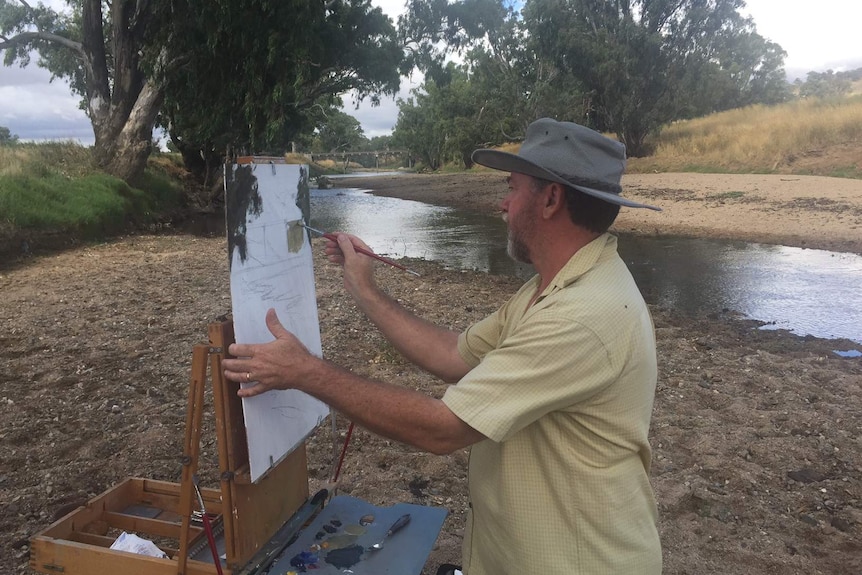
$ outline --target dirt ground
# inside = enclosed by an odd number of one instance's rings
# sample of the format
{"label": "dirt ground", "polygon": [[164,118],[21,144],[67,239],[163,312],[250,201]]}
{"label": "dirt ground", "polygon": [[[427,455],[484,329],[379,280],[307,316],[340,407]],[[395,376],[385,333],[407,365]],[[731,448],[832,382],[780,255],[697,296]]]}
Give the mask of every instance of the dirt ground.
{"label": "dirt ground", "polygon": [[[225,238],[176,234],[127,237],[99,245],[34,256],[0,268],[0,446],[0,573],[28,573],[29,537],[81,503],[131,475],[179,482],[191,348],[206,338],[206,325],[230,310]],[[839,358],[832,350],[862,347],[849,341],[830,341],[765,330],[725,309],[693,319],[654,306],[660,371],[651,436],[653,451],[652,480],[659,506],[666,574],[859,574],[862,569],[862,358]],[[727,237],[862,253],[862,182],[791,176],[719,176],[657,174],[626,177],[626,195],[664,207],[663,213],[624,209],[616,229],[641,233]],[[466,450],[444,457],[428,455],[357,429],[346,455],[339,491],[382,505],[407,502],[447,507],[450,513],[424,571],[431,574],[441,562],[458,562],[466,502]],[[343,293],[339,269],[326,263],[316,242],[315,274],[324,356],[357,372],[441,396],[446,385],[406,363],[374,330]],[[428,261],[409,260],[419,279],[382,266],[377,269],[381,284],[413,310],[430,319],[460,330],[495,309],[518,285],[517,279],[444,269]],[[492,211],[505,189],[499,174],[402,176],[354,182],[384,194]],[[331,475],[333,442],[341,443],[348,422],[338,417],[341,438],[332,438],[327,425],[308,441],[312,493]],[[216,485],[217,463],[212,417],[205,418],[201,475],[205,485]]]}

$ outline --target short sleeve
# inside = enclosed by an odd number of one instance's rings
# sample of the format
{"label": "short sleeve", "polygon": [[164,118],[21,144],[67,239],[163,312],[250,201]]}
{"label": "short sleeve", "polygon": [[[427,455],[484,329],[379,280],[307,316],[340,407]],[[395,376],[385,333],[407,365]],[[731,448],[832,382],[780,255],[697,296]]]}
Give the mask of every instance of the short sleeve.
{"label": "short sleeve", "polygon": [[551,411],[566,409],[585,401],[612,383],[618,375],[609,355],[607,346],[595,332],[568,314],[562,316],[555,312],[553,305],[536,313],[517,328],[495,349],[488,351],[477,365],[456,385],[449,388],[442,399],[457,416],[492,440],[502,441]]}

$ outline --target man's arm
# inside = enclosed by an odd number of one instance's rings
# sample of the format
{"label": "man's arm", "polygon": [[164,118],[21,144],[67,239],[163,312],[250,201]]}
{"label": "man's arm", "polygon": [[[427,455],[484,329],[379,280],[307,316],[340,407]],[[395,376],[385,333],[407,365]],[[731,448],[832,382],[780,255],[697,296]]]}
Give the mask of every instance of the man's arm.
{"label": "man's arm", "polygon": [[355,375],[331,363],[310,354],[300,342],[281,325],[273,309],[267,313],[267,325],[277,340],[264,344],[231,344],[229,352],[238,357],[223,360],[224,373],[229,380],[242,383],[254,382],[238,392],[241,397],[250,397],[274,389],[298,389],[318,398],[360,425],[378,434],[436,454],[446,454],[480,441],[485,437],[460,419],[440,400],[428,396],[417,391]]}
{"label": "man's arm", "polygon": [[369,249],[360,239],[346,234],[337,234],[338,242],[327,241],[326,252],[330,260],[343,265],[345,287],[355,300],[358,306],[400,353],[413,363],[448,382],[456,382],[469,372],[470,367],[461,357],[457,349],[458,333],[435,325],[411,313],[380,289],[373,280],[373,260],[355,251],[354,245]]}

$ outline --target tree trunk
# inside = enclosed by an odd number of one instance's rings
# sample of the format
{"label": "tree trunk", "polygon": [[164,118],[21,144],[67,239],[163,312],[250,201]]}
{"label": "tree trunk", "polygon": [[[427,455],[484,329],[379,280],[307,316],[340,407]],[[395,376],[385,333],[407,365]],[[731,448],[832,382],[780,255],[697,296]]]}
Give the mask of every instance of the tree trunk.
{"label": "tree trunk", "polygon": [[142,174],[152,149],[152,132],[163,98],[163,92],[151,82],[147,82],[143,87],[127,117],[122,107],[118,108],[111,106],[109,112],[110,117],[93,121],[95,136],[94,156],[99,167],[108,173],[128,182],[133,180]]}
{"label": "tree trunk", "polygon": [[[89,112],[95,135],[94,156],[97,166],[108,173],[129,182],[138,177],[143,171],[152,148],[152,132],[163,98],[163,90],[146,79],[140,67],[139,51],[144,27],[144,16],[135,18],[136,2],[132,0],[115,0],[110,4],[111,14],[110,40],[105,39],[101,0],[85,0],[82,4],[82,14],[84,22],[82,47],[85,54],[84,62],[86,71]],[[113,75],[109,71],[105,51],[106,40],[111,42]]]}

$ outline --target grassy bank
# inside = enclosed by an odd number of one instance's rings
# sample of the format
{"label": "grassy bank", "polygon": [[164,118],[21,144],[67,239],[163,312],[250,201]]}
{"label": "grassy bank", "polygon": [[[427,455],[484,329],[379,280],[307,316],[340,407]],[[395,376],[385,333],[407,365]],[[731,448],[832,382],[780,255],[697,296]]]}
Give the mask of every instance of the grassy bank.
{"label": "grassy bank", "polygon": [[729,111],[671,125],[665,128],[654,142],[655,152],[651,157],[630,159],[627,170],[632,173],[685,171],[711,173],[779,173],[856,178],[862,178],[862,95],[833,101],[799,100],[782,105],[769,107],[760,105]]}
{"label": "grassy bank", "polygon": [[99,171],[93,167],[90,149],[72,143],[48,143],[44,144],[25,144],[0,148],[0,252],[7,256],[41,247],[55,247],[80,241],[98,240],[120,233],[150,226],[181,205],[184,197],[181,184],[169,175],[170,161],[154,157],[143,176],[132,186],[119,179]]}

